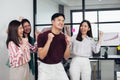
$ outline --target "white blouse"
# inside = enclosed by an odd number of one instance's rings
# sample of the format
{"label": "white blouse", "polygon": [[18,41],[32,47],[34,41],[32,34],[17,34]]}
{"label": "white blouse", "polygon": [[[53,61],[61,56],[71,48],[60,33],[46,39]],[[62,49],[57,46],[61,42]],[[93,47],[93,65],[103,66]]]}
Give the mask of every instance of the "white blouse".
{"label": "white blouse", "polygon": [[98,44],[93,40],[94,39],[87,36],[81,41],[76,40],[76,35],[71,38],[72,46],[72,54],[75,56],[85,57],[90,58],[88,57],[92,56],[92,52],[97,53],[100,51],[100,44]]}

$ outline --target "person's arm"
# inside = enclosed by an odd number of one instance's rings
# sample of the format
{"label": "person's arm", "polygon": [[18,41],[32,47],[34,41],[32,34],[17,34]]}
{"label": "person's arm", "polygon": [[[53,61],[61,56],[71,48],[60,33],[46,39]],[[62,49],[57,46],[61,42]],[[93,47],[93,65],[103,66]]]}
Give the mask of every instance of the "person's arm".
{"label": "person's arm", "polygon": [[67,60],[70,56],[70,38],[67,34],[65,37],[65,39],[67,44],[66,45],[66,49],[64,55],[64,59]]}
{"label": "person's arm", "polygon": [[35,42],[33,47],[29,42],[28,45],[30,48],[31,53],[33,53],[37,52],[38,47],[37,46],[37,42]]}
{"label": "person's arm", "polygon": [[20,16],[18,20],[19,21],[21,22],[23,18],[24,20],[24,17],[22,16]]}
{"label": "person's arm", "polygon": [[47,28],[43,28],[41,31],[41,33],[43,33],[49,30],[51,30],[52,27],[45,27]]}
{"label": "person's arm", "polygon": [[8,48],[10,59],[11,60],[13,61],[9,61],[13,63],[11,64],[15,67],[19,66],[19,62],[21,58],[22,58],[24,53],[21,48],[15,45],[14,42],[10,41],[12,42],[9,42]]}
{"label": "person's arm", "polygon": [[52,33],[49,33],[48,35],[48,39],[44,46],[45,47],[42,47],[38,48],[38,54],[39,58],[43,60],[47,55],[48,53],[49,48],[54,36]]}
{"label": "person's arm", "polygon": [[102,40],[103,34],[103,32],[100,32],[100,36],[97,44],[96,45],[94,39],[92,42],[92,49],[94,53],[98,53],[100,50]]}
{"label": "person's arm", "polygon": [[26,38],[20,38],[23,40],[21,41],[22,43],[20,46],[20,47],[24,52],[25,47],[28,46],[28,39]]}
{"label": "person's arm", "polygon": [[66,34],[69,36],[71,36],[70,27],[66,25],[65,28]]}
{"label": "person's arm", "polygon": [[100,45],[102,41],[102,38],[104,33],[101,31],[100,31],[99,35],[100,33],[98,44]]}
{"label": "person's arm", "polygon": [[38,36],[41,32],[39,30],[35,30],[35,40],[37,40]]}

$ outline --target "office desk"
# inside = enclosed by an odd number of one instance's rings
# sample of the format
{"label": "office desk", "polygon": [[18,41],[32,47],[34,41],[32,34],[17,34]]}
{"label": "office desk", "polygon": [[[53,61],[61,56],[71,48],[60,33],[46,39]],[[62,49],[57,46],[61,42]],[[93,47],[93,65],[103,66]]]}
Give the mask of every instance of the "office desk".
{"label": "office desk", "polygon": [[111,60],[120,59],[120,55],[108,55],[108,58],[106,59],[102,56],[94,57],[90,57],[91,60]]}
{"label": "office desk", "polygon": [[[101,56],[97,57],[91,57],[90,60],[98,60],[98,65],[97,63],[98,67],[98,73],[99,71],[99,61],[101,61],[101,80],[114,80],[114,60],[120,59],[120,55],[108,55],[108,58],[105,59],[105,58]],[[97,73],[98,77],[100,76],[99,72],[98,75]]]}

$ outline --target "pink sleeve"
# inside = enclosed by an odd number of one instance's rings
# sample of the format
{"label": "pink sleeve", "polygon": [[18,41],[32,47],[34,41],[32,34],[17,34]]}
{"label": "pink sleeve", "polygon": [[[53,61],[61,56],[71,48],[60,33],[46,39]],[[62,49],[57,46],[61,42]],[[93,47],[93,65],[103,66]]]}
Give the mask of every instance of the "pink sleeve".
{"label": "pink sleeve", "polygon": [[9,42],[8,46],[8,50],[10,58],[10,63],[11,61],[14,66],[18,66],[20,61],[21,56],[22,58],[23,53],[24,52],[20,49],[21,48],[16,45],[14,44],[16,43],[10,42]]}
{"label": "pink sleeve", "polygon": [[33,47],[30,43],[29,45],[31,53],[32,52],[37,52],[37,42],[35,42]]}

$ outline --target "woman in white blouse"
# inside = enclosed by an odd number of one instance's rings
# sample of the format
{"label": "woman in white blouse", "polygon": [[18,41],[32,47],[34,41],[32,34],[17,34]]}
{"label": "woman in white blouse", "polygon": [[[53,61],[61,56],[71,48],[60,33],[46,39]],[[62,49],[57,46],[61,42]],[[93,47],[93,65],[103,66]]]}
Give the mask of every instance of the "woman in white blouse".
{"label": "woman in white blouse", "polygon": [[100,35],[98,43],[96,44],[93,38],[92,39],[92,34],[91,25],[89,21],[85,20],[83,20],[80,25],[78,34],[77,35],[72,37],[71,42],[72,40],[72,52],[74,56],[72,59],[70,66],[70,76],[71,80],[80,80],[80,76],[82,80],[91,80],[91,69],[89,57],[92,56],[92,52],[97,53],[100,51],[100,47],[101,39],[103,34],[104,33],[100,32]]}

